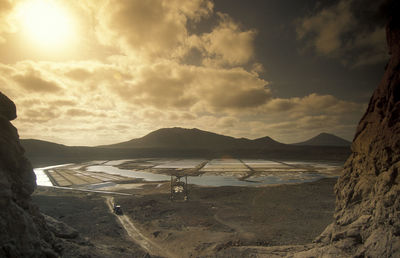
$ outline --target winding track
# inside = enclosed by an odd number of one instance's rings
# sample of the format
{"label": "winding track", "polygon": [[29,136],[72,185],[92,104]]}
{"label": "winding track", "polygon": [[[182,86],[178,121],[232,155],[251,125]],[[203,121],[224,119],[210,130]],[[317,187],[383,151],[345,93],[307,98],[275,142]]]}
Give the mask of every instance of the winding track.
{"label": "winding track", "polygon": [[[144,249],[151,255],[165,257],[177,258],[178,256],[169,252],[153,241],[145,236],[137,229],[128,216],[124,215],[115,215],[120,223],[124,228],[133,241],[139,245]],[[114,198],[106,195],[106,203],[109,208],[110,212],[114,214],[113,210],[113,206]]]}

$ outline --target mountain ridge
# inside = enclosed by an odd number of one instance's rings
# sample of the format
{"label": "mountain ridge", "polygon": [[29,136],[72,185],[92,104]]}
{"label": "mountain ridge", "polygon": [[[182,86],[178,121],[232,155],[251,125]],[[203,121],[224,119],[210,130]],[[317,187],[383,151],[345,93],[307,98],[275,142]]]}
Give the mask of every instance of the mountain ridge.
{"label": "mountain ridge", "polygon": [[284,144],[274,140],[268,136],[252,140],[247,138],[237,138],[202,130],[195,128],[187,129],[189,128],[174,127],[170,128],[162,128],[154,131],[142,137],[114,144],[97,146],[97,147],[108,148],[138,148],[142,147],[155,148],[194,148],[191,146],[195,146],[198,148],[244,148],[258,148],[266,144],[270,146],[279,146]]}
{"label": "mountain ridge", "polygon": [[25,150],[28,157],[36,167],[89,161],[94,160],[105,160],[139,158],[206,158],[210,159],[224,157],[247,158],[282,160],[329,160],[343,162],[351,152],[349,146],[314,146],[287,144],[280,143],[267,136],[251,140],[246,138],[236,138],[196,129],[176,128],[163,128],[152,132],[140,138],[133,139],[129,141],[108,145],[104,145],[92,147],[86,146],[69,146],[40,140],[28,139],[22,139],[21,143]]}
{"label": "mountain ridge", "polygon": [[[184,142],[187,148],[188,142],[187,144],[188,137],[192,137],[196,134],[200,135],[203,141],[205,137],[217,139],[219,136],[225,140],[219,140],[218,143],[224,143],[224,141],[235,141],[243,143],[258,144],[267,144],[271,146],[281,146],[298,145],[307,146],[305,145],[314,146],[350,146],[351,142],[344,139],[333,134],[323,132],[302,142],[290,143],[286,144],[275,140],[269,136],[265,136],[253,139],[242,137],[239,138],[194,128],[171,127],[169,128],[161,128],[153,131],[141,137],[135,138],[125,141],[116,143],[93,146],[73,145],[67,145],[59,143],[43,140],[29,138],[20,140],[26,145],[35,144],[39,144],[56,147],[87,148],[151,148],[170,147],[166,144],[171,143],[171,139],[166,140],[161,138],[175,136],[184,137],[184,139],[179,139],[179,141]],[[332,143],[323,139],[329,137],[338,143]],[[190,142],[191,145],[199,144],[199,142]],[[200,142],[200,146],[205,144]]]}
{"label": "mountain ridge", "polygon": [[333,134],[331,134],[323,132],[307,140],[302,142],[294,143],[294,145],[311,146],[350,146],[351,142],[344,139]]}

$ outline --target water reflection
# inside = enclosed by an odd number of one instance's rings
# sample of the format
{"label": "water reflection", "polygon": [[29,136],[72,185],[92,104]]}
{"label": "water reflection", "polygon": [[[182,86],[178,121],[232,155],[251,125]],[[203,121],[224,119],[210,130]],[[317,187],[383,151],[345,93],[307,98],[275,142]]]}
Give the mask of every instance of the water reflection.
{"label": "water reflection", "polygon": [[47,170],[54,168],[57,168],[69,165],[72,165],[70,164],[63,164],[61,165],[51,166],[40,168],[35,168],[33,169],[36,176],[36,184],[40,186],[53,186],[52,182],[44,171]]}
{"label": "water reflection", "polygon": [[[216,187],[221,186],[258,186],[276,184],[294,183],[311,182],[326,177],[325,175],[313,173],[290,173],[292,174],[282,173],[282,175],[271,175],[250,177],[248,180],[239,180],[239,178],[232,175],[220,174],[222,175],[213,174],[211,175],[203,174],[199,176],[188,176],[188,183],[203,186],[212,186]],[[117,175],[134,178],[140,178],[146,181],[152,182],[153,181],[170,181],[170,175],[159,174],[142,171],[121,169],[111,166],[97,165],[87,167],[87,170],[93,172],[100,172]]]}
{"label": "water reflection", "polygon": [[[315,181],[322,178],[333,177],[338,177],[336,171],[341,168],[339,165],[333,164],[298,162],[277,162],[265,160],[245,160],[241,161],[232,159],[226,160],[213,160],[209,161],[198,159],[187,159],[183,160],[156,160],[146,161],[154,170],[130,169],[126,169],[118,168],[117,166],[133,160],[118,160],[112,161],[92,162],[80,164],[66,164],[34,169],[37,179],[37,185],[50,186],[54,186],[44,171],[67,166],[69,171],[80,171],[85,170],[92,173],[103,173],[131,178],[140,179],[150,182],[170,181],[170,175],[162,174],[164,170],[175,171],[175,176],[182,176],[181,172],[188,168],[193,168],[204,162],[208,162],[199,172],[207,172],[197,176],[188,176],[188,183],[203,186],[209,186],[213,187],[224,186],[259,186],[275,184],[302,183]],[[109,180],[103,180],[104,183],[96,185],[92,184],[94,188],[99,188],[104,187],[106,183],[109,184]],[[241,177],[247,180],[240,180]],[[249,172],[249,177],[245,177]]]}
{"label": "water reflection", "polygon": [[119,169],[119,168],[113,166],[97,165],[95,166],[90,166],[86,168],[87,171],[94,172],[101,172],[110,174],[123,176],[133,178],[141,178],[145,180],[146,181],[166,181],[170,180],[170,176],[165,175],[161,174],[157,174],[153,173],[134,170]]}

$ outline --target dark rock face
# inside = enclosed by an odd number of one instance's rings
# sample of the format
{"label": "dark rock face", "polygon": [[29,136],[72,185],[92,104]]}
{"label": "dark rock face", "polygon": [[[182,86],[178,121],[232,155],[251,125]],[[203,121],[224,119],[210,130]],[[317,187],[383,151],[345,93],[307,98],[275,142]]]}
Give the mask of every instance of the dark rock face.
{"label": "dark rock face", "polygon": [[0,115],[3,116],[9,120],[14,120],[17,116],[16,111],[16,107],[15,105],[8,97],[4,95],[0,92]]}
{"label": "dark rock face", "polygon": [[31,202],[30,196],[33,192],[36,186],[35,177],[30,163],[24,156],[24,151],[20,144],[17,130],[9,121],[16,118],[16,109],[14,103],[7,97],[0,92],[0,233],[0,257],[55,257],[56,255],[52,250],[52,243],[54,243],[54,236],[48,229],[44,219],[37,208]]}
{"label": "dark rock face", "polygon": [[387,26],[387,37],[391,58],[379,87],[375,91],[371,99],[366,113],[360,122],[352,146],[352,153],[346,163],[343,171],[335,187],[336,199],[336,208],[333,222],[316,241],[320,246],[304,253],[296,254],[295,256],[307,256],[386,257],[400,257],[400,178],[399,174],[400,168],[400,19],[391,18]]}

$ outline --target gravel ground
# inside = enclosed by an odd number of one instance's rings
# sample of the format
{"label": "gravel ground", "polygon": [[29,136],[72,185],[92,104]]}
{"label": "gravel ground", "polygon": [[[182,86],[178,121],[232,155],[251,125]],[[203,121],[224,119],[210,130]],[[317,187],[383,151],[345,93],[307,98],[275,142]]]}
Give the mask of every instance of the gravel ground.
{"label": "gravel ground", "polygon": [[[123,207],[124,212],[132,221],[142,234],[170,252],[182,257],[222,256],[227,255],[233,257],[253,257],[256,253],[263,254],[262,248],[268,248],[272,246],[305,245],[312,242],[332,220],[335,198],[332,190],[337,179],[324,179],[310,183],[261,187],[205,187],[189,186],[189,201],[169,201],[169,185],[148,184],[141,188],[133,188],[123,192],[131,192],[133,196],[114,196],[115,200]],[[75,228],[95,245],[103,247],[104,251],[117,253],[122,257],[134,254],[134,257],[141,257],[147,253],[130,240],[124,229],[107,209],[103,194],[86,193],[45,188],[39,187],[32,198],[43,212],[64,222]]]}

